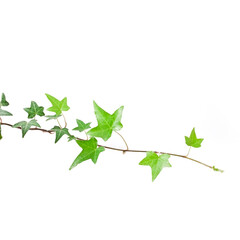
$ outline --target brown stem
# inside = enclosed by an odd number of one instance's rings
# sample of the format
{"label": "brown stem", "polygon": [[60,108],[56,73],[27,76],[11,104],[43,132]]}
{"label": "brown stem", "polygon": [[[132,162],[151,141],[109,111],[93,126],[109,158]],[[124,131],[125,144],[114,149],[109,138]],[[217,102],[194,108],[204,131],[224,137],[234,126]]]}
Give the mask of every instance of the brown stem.
{"label": "brown stem", "polygon": [[126,150],[122,152],[124,153],[128,150],[129,150],[128,144],[127,143],[123,136],[119,133],[120,132],[115,131],[122,139],[124,142],[126,146]]}
{"label": "brown stem", "polygon": [[63,113],[62,114],[62,115],[64,119],[65,126],[63,127],[66,128],[67,126],[67,122],[65,117]]}
{"label": "brown stem", "polygon": [[[160,154],[167,154],[169,155],[178,157],[187,159],[195,162],[207,167],[211,169],[214,167],[209,165],[189,157],[185,155],[183,155],[171,153],[162,152],[154,151],[155,153]],[[124,149],[112,147],[102,145],[98,144],[99,147],[103,147],[107,149],[118,151],[125,152],[132,152],[145,153],[149,151],[147,150],[140,150]],[[28,130],[36,130],[49,133],[52,134],[55,132],[51,130],[48,130],[40,128],[31,128]],[[2,121],[1,125],[5,125],[11,127],[14,125],[7,123],[3,123]],[[82,139],[77,137],[76,139],[79,140],[86,141],[86,139]],[[21,129],[21,127],[16,127],[19,129]],[[221,170],[219,169],[219,171],[223,171]]]}

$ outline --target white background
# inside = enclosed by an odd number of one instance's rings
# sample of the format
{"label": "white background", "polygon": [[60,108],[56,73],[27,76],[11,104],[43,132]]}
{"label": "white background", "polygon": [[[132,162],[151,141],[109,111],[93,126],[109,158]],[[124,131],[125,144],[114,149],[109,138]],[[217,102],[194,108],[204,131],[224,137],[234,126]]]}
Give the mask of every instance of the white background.
{"label": "white background", "polygon": [[[2,118],[4,122],[14,123],[27,119],[27,113],[23,111],[23,107],[29,107],[32,100],[47,108],[51,106],[44,94],[48,93],[60,99],[66,96],[71,109],[65,114],[70,129],[76,126],[75,119],[77,118],[96,126],[92,103],[94,99],[102,108],[111,113],[121,105],[125,105],[122,121],[124,126],[121,131],[131,148],[166,151],[185,155],[188,149],[184,141],[184,136],[189,134],[195,126],[197,135],[204,138],[202,148],[192,150],[191,157],[226,170],[222,174],[185,159],[170,157],[172,168],[165,168],[152,184],[150,168],[137,165],[146,155],[139,153],[123,153],[107,150],[101,154],[95,166],[90,159],[69,172],[69,166],[81,150],[75,142],[67,142],[66,136],[54,145],[54,136],[38,132],[28,132],[25,138],[21,139],[21,131],[2,126],[3,138],[0,143],[0,238],[4,240],[81,239],[166,239],[240,239],[239,228],[239,195],[240,97],[239,93],[240,35],[239,31],[240,15],[239,1],[170,1],[131,1],[59,1],[0,1],[0,90],[5,93],[10,104],[7,110],[15,116]],[[125,147],[118,135],[114,135],[106,144],[110,146]],[[56,123],[38,119],[43,128],[50,128]]]}

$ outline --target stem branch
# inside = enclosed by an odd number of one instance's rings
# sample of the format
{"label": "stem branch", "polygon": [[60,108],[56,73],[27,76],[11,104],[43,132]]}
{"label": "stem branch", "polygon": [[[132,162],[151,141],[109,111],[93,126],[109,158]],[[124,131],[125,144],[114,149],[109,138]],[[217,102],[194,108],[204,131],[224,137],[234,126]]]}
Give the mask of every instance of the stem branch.
{"label": "stem branch", "polygon": [[[147,150],[137,150],[129,149],[127,144],[123,137],[117,132],[115,133],[117,133],[121,136],[124,141],[126,145],[127,149],[118,148],[106,146],[98,144],[99,147],[103,147],[107,149],[124,152],[132,152],[145,153],[149,151]],[[207,167],[211,169],[215,168],[214,167],[199,161],[192,158],[187,157],[189,156],[177,154],[171,153],[162,152],[154,151],[155,153],[160,154],[167,154],[173,156],[187,159],[195,162]],[[49,133],[52,134],[55,132],[51,130],[48,130],[40,128],[31,128],[28,130],[36,130]],[[1,122],[1,125],[10,126],[8,127],[13,127],[13,125],[8,123],[5,123]],[[86,139],[76,138],[78,140],[86,141]],[[18,127],[16,128],[21,129],[21,127]],[[219,169],[219,171],[223,171],[221,170]]]}
{"label": "stem branch", "polygon": [[124,142],[126,146],[126,150],[123,151],[123,153],[124,153],[129,150],[129,149],[128,145],[126,141],[123,137],[119,132],[115,131],[122,139]]}

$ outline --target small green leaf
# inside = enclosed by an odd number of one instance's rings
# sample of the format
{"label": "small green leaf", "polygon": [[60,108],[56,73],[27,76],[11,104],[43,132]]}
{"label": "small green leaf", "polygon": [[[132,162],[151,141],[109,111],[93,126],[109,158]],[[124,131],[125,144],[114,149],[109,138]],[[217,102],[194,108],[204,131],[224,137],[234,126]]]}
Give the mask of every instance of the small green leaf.
{"label": "small green leaf", "polygon": [[39,127],[40,129],[40,125],[37,122],[37,121],[33,119],[34,120],[28,121],[30,122],[22,121],[17,123],[12,126],[15,128],[20,127],[22,131],[22,138],[24,138],[24,137],[28,131],[32,126]]}
{"label": "small green leaf", "polygon": [[31,105],[30,108],[24,108],[24,109],[28,114],[28,118],[34,118],[36,115],[43,116],[45,115],[43,111],[44,109],[45,108],[41,106],[40,108],[35,101],[31,101]]}
{"label": "small green leaf", "polygon": [[152,181],[154,181],[164,167],[171,167],[171,165],[168,160],[170,157],[170,155],[166,154],[157,155],[155,152],[150,151],[146,153],[146,157],[138,164],[141,165],[150,166],[152,170]]}
{"label": "small green leaf", "polygon": [[185,136],[185,141],[188,146],[192,147],[197,148],[201,147],[201,144],[204,139],[200,138],[198,139],[195,132],[195,128],[193,128],[192,133],[191,131],[190,137]]}
{"label": "small green leaf", "polygon": [[5,94],[3,93],[2,92],[1,102],[0,103],[0,107],[3,106],[8,106],[9,104],[6,100]]}
{"label": "small green leaf", "polygon": [[122,106],[118,109],[111,115],[98,106],[94,100],[94,103],[93,101],[96,118],[97,118],[98,126],[88,131],[88,135],[94,137],[99,137],[106,141],[111,137],[113,131],[117,131],[121,129],[123,126],[121,122],[123,108],[125,108]]}
{"label": "small green leaf", "polygon": [[77,131],[81,132],[87,129],[91,128],[90,125],[91,123],[90,122],[85,124],[84,122],[78,119],[76,121],[78,126],[73,129],[73,130],[77,130]]}
{"label": "small green leaf", "polygon": [[214,171],[218,171],[222,173],[224,172],[224,171],[215,167],[214,165],[213,168]]}
{"label": "small green leaf", "polygon": [[56,132],[56,134],[55,143],[56,143],[60,140],[62,136],[66,134],[66,135],[70,136],[70,133],[69,133],[67,128],[61,128],[58,126],[54,126],[54,128],[50,129]]}
{"label": "small green leaf", "polygon": [[12,114],[10,112],[0,109],[0,116],[12,116]]}
{"label": "small green leaf", "polygon": [[56,115],[60,115],[62,112],[63,111],[67,111],[71,108],[67,105],[67,99],[66,97],[60,101],[54,97],[48,94],[45,94],[49,100],[52,104],[52,107],[51,107],[46,110],[53,112],[57,113],[56,114]]}
{"label": "small green leaf", "polygon": [[63,115],[59,114],[61,115],[54,114],[56,115],[48,115],[44,116],[48,119],[45,120],[47,121],[59,118],[59,117]]}
{"label": "small green leaf", "polygon": [[74,135],[70,135],[69,137],[68,135],[68,142],[69,142],[73,140],[77,140],[77,139]]}
{"label": "small green leaf", "polygon": [[82,162],[87,160],[90,159],[94,162],[92,163],[96,163],[98,158],[99,154],[105,150],[105,148],[103,147],[97,147],[97,142],[96,138],[92,138],[89,140],[76,140],[77,144],[82,148],[82,150],[81,152],[74,161],[69,169],[70,170],[75,167]]}

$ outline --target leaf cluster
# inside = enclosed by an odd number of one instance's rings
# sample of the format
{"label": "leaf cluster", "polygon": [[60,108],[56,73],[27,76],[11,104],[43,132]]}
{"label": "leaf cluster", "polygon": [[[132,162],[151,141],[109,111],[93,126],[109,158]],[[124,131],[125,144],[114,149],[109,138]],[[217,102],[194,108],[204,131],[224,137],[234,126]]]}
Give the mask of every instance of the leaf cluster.
{"label": "leaf cluster", "polygon": [[[69,169],[71,170],[79,164],[87,160],[91,160],[95,165],[100,155],[106,148],[98,144],[98,138],[100,138],[104,141],[108,141],[114,132],[118,133],[122,137],[127,148],[126,150],[122,150],[123,152],[128,151],[128,147],[124,138],[118,132],[123,128],[122,119],[122,115],[124,107],[122,106],[117,109],[111,114],[103,109],[94,101],[93,102],[94,111],[97,122],[97,126],[91,128],[91,122],[86,123],[80,119],[76,119],[77,126],[72,129],[74,131],[78,131],[80,135],[84,132],[87,138],[86,140],[72,135],[67,127],[66,119],[63,112],[67,112],[70,108],[67,103],[67,99],[66,97],[60,100],[48,94],[45,95],[52,105],[46,110],[54,113],[54,115],[45,115],[43,106],[39,106],[35,101],[31,101],[30,107],[23,109],[27,112],[29,121],[21,121],[14,124],[12,128],[20,128],[22,132],[22,139],[30,129],[35,130],[35,129],[47,131],[51,133],[55,133],[55,143],[58,143],[61,138],[65,135],[68,137],[68,141],[75,141],[81,149],[80,152],[71,165]],[[146,155],[139,163],[139,165],[148,166],[151,168],[152,176],[152,181],[154,181],[162,170],[163,168],[172,167],[169,161],[170,155],[178,156],[175,154],[160,153],[152,151],[146,151]],[[200,148],[204,138],[197,138],[195,128],[193,128],[189,137],[185,136],[185,144],[190,147],[189,152],[191,148]],[[57,121],[57,124],[50,130],[43,130],[38,122],[38,117],[45,117],[45,121],[52,120]],[[0,116],[12,116],[12,114],[1,108],[9,105],[4,94],[2,94],[0,105]],[[63,128],[60,123],[61,117],[63,118],[65,125]],[[222,171],[214,166],[210,167],[215,171]],[[0,139],[2,138],[1,131],[1,120],[0,123]],[[188,158],[187,155],[182,157]]]}

